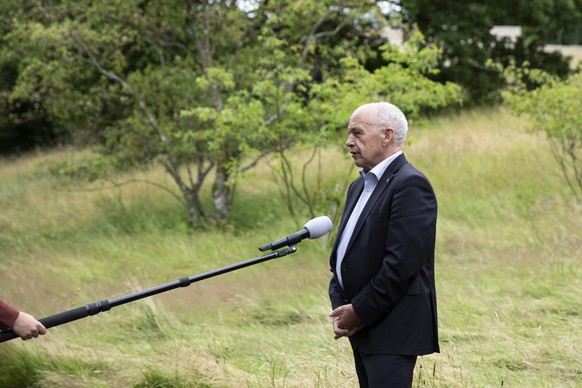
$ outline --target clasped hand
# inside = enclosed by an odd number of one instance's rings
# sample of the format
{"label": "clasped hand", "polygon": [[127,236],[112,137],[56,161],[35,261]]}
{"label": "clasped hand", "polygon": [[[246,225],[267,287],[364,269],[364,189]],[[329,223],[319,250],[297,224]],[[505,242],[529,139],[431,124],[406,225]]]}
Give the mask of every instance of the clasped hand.
{"label": "clasped hand", "polygon": [[348,304],[339,307],[332,311],[329,316],[333,319],[333,328],[336,340],[342,337],[349,337],[353,335],[361,329],[364,325],[358,317],[355,312],[353,308],[352,304]]}

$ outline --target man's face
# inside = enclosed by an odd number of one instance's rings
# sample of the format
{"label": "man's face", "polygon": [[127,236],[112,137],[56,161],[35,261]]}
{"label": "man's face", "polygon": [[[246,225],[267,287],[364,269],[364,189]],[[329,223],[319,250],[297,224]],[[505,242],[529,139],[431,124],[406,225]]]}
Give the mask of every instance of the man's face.
{"label": "man's face", "polygon": [[374,127],[371,118],[374,113],[371,109],[366,109],[362,110],[356,110],[350,119],[348,127],[348,131],[349,135],[346,144],[349,149],[356,166],[360,167],[368,171],[390,155],[386,154],[388,150],[385,130],[379,133]]}

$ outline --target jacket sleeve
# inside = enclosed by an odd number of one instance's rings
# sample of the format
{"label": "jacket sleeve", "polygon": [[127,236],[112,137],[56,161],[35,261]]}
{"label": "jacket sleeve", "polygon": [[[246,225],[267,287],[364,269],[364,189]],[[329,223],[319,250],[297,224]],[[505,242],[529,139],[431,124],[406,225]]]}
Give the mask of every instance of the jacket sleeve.
{"label": "jacket sleeve", "polygon": [[4,301],[0,299],[0,330],[5,330],[13,326],[20,312],[15,308],[9,304]]}
{"label": "jacket sleeve", "polygon": [[346,304],[345,298],[344,294],[335,274],[334,274],[330,280],[329,289],[329,294],[332,307],[334,309],[345,304]]}
{"label": "jacket sleeve", "polygon": [[376,274],[358,293],[352,300],[353,307],[357,315],[366,325],[371,326],[377,322],[389,312],[405,293],[411,281],[421,272],[429,257],[434,245],[436,231],[437,203],[432,187],[426,178],[420,174],[414,174],[401,181],[396,189],[392,202],[388,218],[381,222],[389,222],[385,241],[384,256],[379,270]]}

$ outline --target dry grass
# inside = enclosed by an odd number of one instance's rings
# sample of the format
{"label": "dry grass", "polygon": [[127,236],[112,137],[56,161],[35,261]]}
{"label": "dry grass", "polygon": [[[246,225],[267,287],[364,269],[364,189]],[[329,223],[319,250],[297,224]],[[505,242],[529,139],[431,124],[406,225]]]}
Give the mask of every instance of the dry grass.
{"label": "dry grass", "polygon": [[[523,133],[525,121],[502,110],[486,110],[432,120],[428,126],[411,128],[406,157],[430,177],[440,202],[437,248],[437,283],[442,353],[420,358],[415,374],[415,386],[454,387],[494,386],[573,387],[582,385],[582,327],[580,291],[582,285],[582,217],[570,198],[543,138]],[[328,248],[318,240],[302,242],[296,254],[197,283],[50,330],[40,341],[0,343],[0,380],[31,363],[30,377],[36,386],[108,387],[145,386],[266,387],[357,387],[348,342],[333,340],[327,314]],[[111,298],[257,256],[256,247],[296,228],[297,221],[288,217],[277,203],[280,194],[274,189],[266,162],[240,182],[235,212],[240,223],[224,229],[192,233],[167,225],[181,220],[178,208],[167,195],[148,185],[125,185],[119,191],[77,192],[59,190],[43,172],[47,162],[73,156],[61,153],[48,153],[0,162],[0,251],[2,297],[41,317],[106,298]],[[322,152],[323,177],[342,182],[352,163],[336,147]],[[138,176],[160,182],[168,179],[155,168]],[[292,155],[298,162],[307,155],[306,149]]]}

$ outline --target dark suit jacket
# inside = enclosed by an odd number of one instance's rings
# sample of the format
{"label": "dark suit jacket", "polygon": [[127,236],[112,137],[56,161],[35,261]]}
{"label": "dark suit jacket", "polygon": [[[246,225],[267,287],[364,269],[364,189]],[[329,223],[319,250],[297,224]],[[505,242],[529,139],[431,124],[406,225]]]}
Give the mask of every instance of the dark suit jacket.
{"label": "dark suit jacket", "polygon": [[341,268],[344,288],[338,283],[336,275],[336,254],[339,238],[363,188],[363,177],[356,179],[350,186],[337,238],[330,256],[331,271],[335,273],[330,281],[329,292],[333,309],[351,302],[358,317],[365,323],[365,327],[349,339],[352,345],[364,353],[379,354],[421,355],[439,351],[437,327],[437,312],[434,273],[434,257],[437,211],[437,201],[431,185],[427,178],[410,164],[402,153],[387,168],[363,210],[348,244]]}

